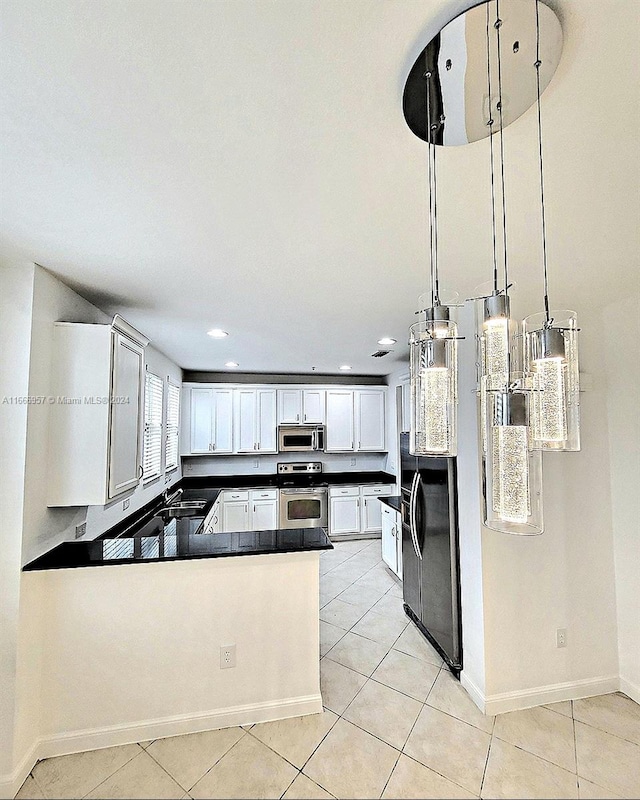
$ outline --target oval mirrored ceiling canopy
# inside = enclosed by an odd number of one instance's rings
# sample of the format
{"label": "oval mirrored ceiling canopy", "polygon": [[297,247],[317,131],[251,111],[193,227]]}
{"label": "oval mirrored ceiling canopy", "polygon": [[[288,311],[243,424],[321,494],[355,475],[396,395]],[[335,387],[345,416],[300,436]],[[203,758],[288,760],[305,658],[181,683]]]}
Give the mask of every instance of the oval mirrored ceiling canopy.
{"label": "oval mirrored ceiling canopy", "polygon": [[[536,0],[490,0],[473,7],[452,20],[431,40],[415,62],[406,81],[403,98],[403,111],[407,124],[414,134],[423,140],[427,141],[427,72],[431,71],[430,88],[431,142],[438,145],[457,146],[473,142],[489,136],[491,128],[489,121],[493,119],[493,133],[499,130],[498,38],[500,45],[503,128],[514,121],[536,102]],[[560,60],[563,42],[561,24],[552,9],[540,2],[540,79],[542,92],[549,83]]]}

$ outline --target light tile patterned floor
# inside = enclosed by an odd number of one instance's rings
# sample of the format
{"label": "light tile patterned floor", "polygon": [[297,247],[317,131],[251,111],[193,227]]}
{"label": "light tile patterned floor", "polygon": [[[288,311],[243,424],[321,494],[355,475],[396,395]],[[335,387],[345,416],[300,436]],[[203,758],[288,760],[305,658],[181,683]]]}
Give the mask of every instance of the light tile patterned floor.
{"label": "light tile patterned floor", "polygon": [[321,556],[321,680],[325,712],[319,715],[177,737],[51,759],[38,763],[17,796],[21,798],[291,798],[592,798],[640,798],[640,706],[619,693],[488,717],[482,715],[403,612],[401,586],[380,560],[380,540],[344,542]]}

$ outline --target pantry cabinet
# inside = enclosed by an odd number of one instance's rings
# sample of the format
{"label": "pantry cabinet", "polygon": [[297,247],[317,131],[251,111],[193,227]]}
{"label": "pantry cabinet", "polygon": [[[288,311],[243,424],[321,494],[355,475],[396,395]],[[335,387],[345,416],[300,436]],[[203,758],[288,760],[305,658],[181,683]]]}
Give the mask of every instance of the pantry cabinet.
{"label": "pantry cabinet", "polygon": [[143,398],[144,352],[148,339],[117,314],[110,325],[55,322],[52,334],[51,401],[49,407],[48,487],[47,505],[51,507],[103,505],[137,486],[141,477],[141,438]]}

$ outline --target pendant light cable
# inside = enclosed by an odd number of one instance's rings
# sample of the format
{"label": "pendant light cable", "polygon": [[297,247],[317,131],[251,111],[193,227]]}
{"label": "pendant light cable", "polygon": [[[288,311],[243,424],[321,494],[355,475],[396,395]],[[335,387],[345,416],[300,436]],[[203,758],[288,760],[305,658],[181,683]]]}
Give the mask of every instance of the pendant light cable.
{"label": "pendant light cable", "polygon": [[493,137],[493,107],[491,73],[490,27],[490,19],[489,4],[486,5],[486,29],[487,51],[487,74],[488,96],[488,112],[489,118],[487,123],[490,129],[489,143],[490,147],[491,199],[492,221],[493,270],[493,279],[494,293],[498,294],[497,236],[496,215],[495,180],[494,152]]}
{"label": "pendant light cable", "polygon": [[428,164],[428,189],[429,211],[429,246],[431,293],[432,307],[435,303],[434,252],[433,196],[432,185],[433,181],[432,174],[431,136],[430,86],[431,72],[428,67],[425,73],[426,83],[426,133]]}
{"label": "pendant light cable", "polygon": [[540,69],[542,62],[540,56],[540,32],[539,9],[539,0],[535,0],[536,22],[536,60],[535,64],[536,72],[537,99],[538,142],[539,148],[539,160],[541,207],[542,239],[542,247],[544,282],[544,302],[547,328],[551,325],[549,305],[548,287],[547,255],[545,201],[542,136],[541,104]]}
{"label": "pendant light cable", "polygon": [[[440,305],[439,288],[438,240],[437,205],[437,171],[436,158],[437,148],[434,142],[432,149],[433,156],[433,206],[434,210],[433,217],[434,239],[434,276],[435,280],[434,287],[434,295],[435,305]],[[432,132],[435,133],[436,125],[432,123],[431,128]]]}
{"label": "pendant light cable", "polygon": [[508,275],[507,239],[506,218],[505,181],[504,161],[503,114],[502,77],[501,50],[501,41],[500,32],[502,24],[499,7],[499,0],[496,0],[496,21],[494,25],[497,35],[497,58],[498,70],[499,120],[500,154],[501,190],[502,214],[503,242],[504,272],[504,290],[506,295],[509,286]]}

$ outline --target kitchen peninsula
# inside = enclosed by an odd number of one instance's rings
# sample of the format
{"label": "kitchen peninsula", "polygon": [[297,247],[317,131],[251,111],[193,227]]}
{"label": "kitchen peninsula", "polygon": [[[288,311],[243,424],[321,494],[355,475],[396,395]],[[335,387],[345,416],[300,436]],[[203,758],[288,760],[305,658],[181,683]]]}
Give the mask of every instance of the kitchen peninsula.
{"label": "kitchen peninsula", "polygon": [[203,523],[221,488],[185,488],[179,484],[182,507],[203,496],[207,501],[196,513],[176,514],[160,498],[95,541],[65,542],[23,568],[27,598],[38,608],[44,665],[42,752],[75,752],[186,733],[322,712],[319,678],[319,555],[332,546],[323,528],[205,533]]}

